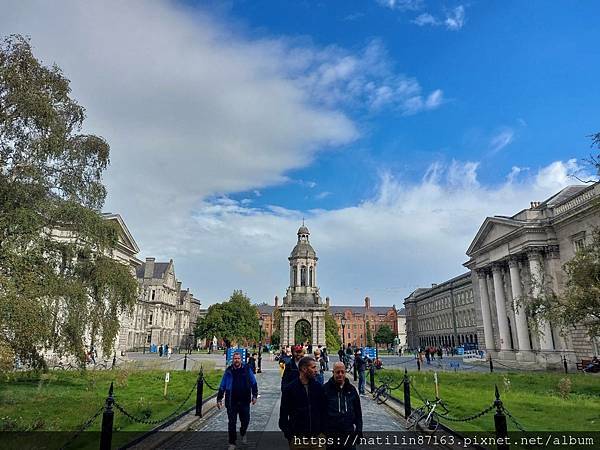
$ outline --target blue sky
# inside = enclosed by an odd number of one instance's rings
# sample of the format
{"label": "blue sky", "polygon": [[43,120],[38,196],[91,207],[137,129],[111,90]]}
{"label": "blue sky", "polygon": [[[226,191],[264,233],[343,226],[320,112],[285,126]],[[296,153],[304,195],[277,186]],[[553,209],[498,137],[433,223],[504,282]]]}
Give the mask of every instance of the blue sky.
{"label": "blue sky", "polygon": [[334,304],[359,304],[369,295],[374,305],[399,305],[412,290],[462,274],[465,251],[487,215],[511,215],[551,195],[593,172],[583,161],[591,152],[589,134],[600,131],[598,78],[600,59],[599,3],[594,1],[477,1],[375,0],[347,1],[237,0],[129,2],[109,0],[94,5],[68,0],[53,3],[33,0],[6,5],[0,18],[1,32],[29,34],[36,55],[47,63],[57,63],[70,79],[74,95],[87,109],[86,131],[104,136],[111,145],[111,165],[104,178],[109,193],[104,210],[121,214],[141,249],[138,258],[174,259],[177,277],[206,305],[227,298],[234,289],[243,289],[253,300],[272,302],[274,295],[284,296],[288,281],[288,256],[296,240],[296,232],[304,216],[319,258],[318,278],[322,297],[329,296]]}

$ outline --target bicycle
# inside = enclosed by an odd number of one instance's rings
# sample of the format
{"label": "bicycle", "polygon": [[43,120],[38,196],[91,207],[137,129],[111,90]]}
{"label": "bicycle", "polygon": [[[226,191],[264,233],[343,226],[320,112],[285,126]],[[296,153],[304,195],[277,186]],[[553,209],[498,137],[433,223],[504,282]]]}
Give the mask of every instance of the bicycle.
{"label": "bicycle", "polygon": [[343,362],[347,373],[348,373],[352,372],[353,368],[353,361],[348,355],[344,355],[343,359],[342,363]]}
{"label": "bicycle", "polygon": [[407,420],[407,429],[415,428],[415,431],[418,425],[423,431],[432,434],[439,428],[439,415],[436,411],[438,406],[444,410],[444,415],[449,412],[442,400],[438,398],[432,402],[426,399],[424,405],[412,411]]}
{"label": "bicycle", "polygon": [[375,400],[377,404],[382,404],[386,402],[391,395],[390,382],[392,380],[384,380],[381,385],[372,392],[373,399]]}

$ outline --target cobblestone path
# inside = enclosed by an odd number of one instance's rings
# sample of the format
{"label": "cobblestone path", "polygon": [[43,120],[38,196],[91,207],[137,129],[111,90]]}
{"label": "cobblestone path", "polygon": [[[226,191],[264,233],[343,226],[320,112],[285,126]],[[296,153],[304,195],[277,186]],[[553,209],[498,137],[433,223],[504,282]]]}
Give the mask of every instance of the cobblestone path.
{"label": "cobblestone path", "polygon": [[[257,374],[257,380],[259,384],[259,398],[256,405],[251,406],[251,415],[248,433],[248,444],[241,444],[238,421],[238,449],[254,449],[289,448],[287,443],[278,427],[280,400],[280,378],[279,371],[275,368],[266,368],[262,374]],[[175,449],[202,448],[221,449],[227,447],[227,414],[225,408],[218,410],[214,410],[209,413],[193,427],[195,432],[184,432],[165,443],[161,448]],[[369,395],[360,398],[363,410],[364,432],[398,432],[403,430],[400,422],[386,406],[376,404]]]}

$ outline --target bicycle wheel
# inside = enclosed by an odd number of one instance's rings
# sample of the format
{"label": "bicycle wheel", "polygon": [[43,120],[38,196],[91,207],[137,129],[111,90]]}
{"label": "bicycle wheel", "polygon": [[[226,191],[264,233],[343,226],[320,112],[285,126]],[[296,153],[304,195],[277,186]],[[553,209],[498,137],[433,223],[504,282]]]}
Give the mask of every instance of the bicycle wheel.
{"label": "bicycle wheel", "polygon": [[374,400],[375,400],[383,388],[384,386],[382,385],[378,387],[372,392],[372,396]]}
{"label": "bicycle wheel", "polygon": [[423,417],[419,425],[423,431],[428,434],[432,434],[436,432],[439,426],[439,420],[438,415],[434,412],[432,412]]}
{"label": "bicycle wheel", "polygon": [[376,398],[377,405],[378,404],[382,404],[386,402],[390,395],[390,391],[388,387],[389,386],[384,385],[381,390],[378,394]]}
{"label": "bicycle wheel", "polygon": [[424,406],[421,407],[413,410],[406,420],[407,422],[407,429],[416,428],[417,423],[427,414],[426,409]]}

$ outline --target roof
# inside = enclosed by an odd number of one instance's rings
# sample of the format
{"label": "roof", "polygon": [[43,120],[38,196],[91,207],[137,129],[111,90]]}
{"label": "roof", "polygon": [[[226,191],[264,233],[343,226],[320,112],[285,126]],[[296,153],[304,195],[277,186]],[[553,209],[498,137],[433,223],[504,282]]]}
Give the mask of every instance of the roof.
{"label": "roof", "polygon": [[310,234],[310,233],[307,227],[303,225],[299,228],[299,229],[297,233],[298,235],[303,234]]}
{"label": "roof", "polygon": [[275,308],[275,307],[271,305],[260,304],[256,306],[260,314],[271,314],[274,312]]}
{"label": "roof", "polygon": [[391,310],[395,309],[391,306],[381,306],[371,307],[367,309],[363,306],[349,306],[351,305],[346,306],[340,305],[342,306],[330,306],[329,309],[332,314],[343,314],[346,310],[350,310],[352,313],[356,313],[363,314],[368,311],[369,312],[379,314],[387,314]]}
{"label": "roof", "polygon": [[593,187],[589,185],[572,185],[566,187],[557,193],[541,203],[540,203],[539,207],[555,207],[567,201],[581,193],[582,191],[591,187]]}
{"label": "roof", "polygon": [[[164,278],[164,275],[170,263],[158,263],[154,262],[154,270],[152,278],[159,279]],[[137,268],[136,273],[137,278],[144,278],[146,263],[144,262],[141,266]]]}
{"label": "roof", "polygon": [[299,242],[293,249],[291,253],[290,257],[315,257],[316,253],[310,244],[306,242]]}

